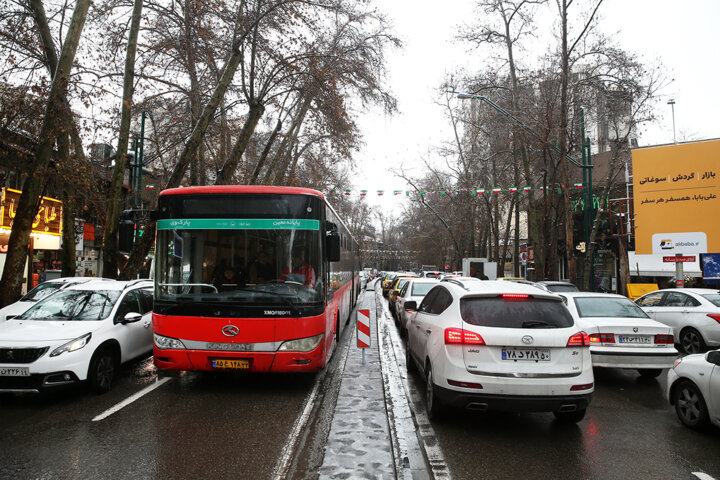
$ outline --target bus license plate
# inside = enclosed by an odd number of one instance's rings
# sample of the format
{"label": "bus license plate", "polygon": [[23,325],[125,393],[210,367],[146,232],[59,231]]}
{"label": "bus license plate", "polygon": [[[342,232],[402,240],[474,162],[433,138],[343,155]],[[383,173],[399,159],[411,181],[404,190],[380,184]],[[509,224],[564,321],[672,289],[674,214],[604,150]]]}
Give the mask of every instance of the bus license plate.
{"label": "bus license plate", "polygon": [[520,349],[502,348],[502,360],[523,361],[550,361],[551,357],[550,353],[550,349],[540,349],[526,348]]}
{"label": "bus license plate", "polygon": [[216,359],[212,360],[212,364],[213,368],[222,369],[240,369],[242,370],[250,368],[250,361],[246,359]]}
{"label": "bus license plate", "polygon": [[28,367],[0,367],[0,376],[26,377],[30,375]]}
{"label": "bus license plate", "polygon": [[646,336],[637,335],[633,336],[624,335],[618,337],[618,343],[631,344],[651,344],[650,337]]}

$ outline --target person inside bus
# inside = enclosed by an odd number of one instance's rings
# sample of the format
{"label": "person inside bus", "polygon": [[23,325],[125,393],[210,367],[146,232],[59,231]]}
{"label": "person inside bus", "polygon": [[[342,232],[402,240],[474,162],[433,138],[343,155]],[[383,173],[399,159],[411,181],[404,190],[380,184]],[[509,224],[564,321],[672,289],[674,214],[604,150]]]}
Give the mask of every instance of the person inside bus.
{"label": "person inside bus", "polygon": [[283,282],[288,281],[293,281],[314,288],[316,279],[314,270],[304,259],[304,254],[301,248],[297,248],[292,251],[291,268],[285,267],[279,280]]}
{"label": "person inside bus", "polygon": [[214,284],[218,291],[228,290],[236,288],[239,286],[239,278],[238,276],[231,267],[223,264],[216,269],[216,273],[214,281]]}
{"label": "person inside bus", "polygon": [[269,260],[268,255],[265,251],[260,250],[257,255],[256,259],[250,267],[249,273],[250,283],[255,284],[262,283],[266,283],[276,278],[274,265],[271,264]]}

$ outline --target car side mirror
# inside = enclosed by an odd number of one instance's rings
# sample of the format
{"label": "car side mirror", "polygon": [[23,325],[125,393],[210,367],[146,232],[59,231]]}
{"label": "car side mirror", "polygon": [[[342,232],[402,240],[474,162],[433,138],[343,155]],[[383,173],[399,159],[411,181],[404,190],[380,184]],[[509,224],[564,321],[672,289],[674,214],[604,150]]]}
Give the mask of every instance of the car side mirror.
{"label": "car side mirror", "polygon": [[327,260],[330,262],[335,262],[340,261],[340,236],[337,230],[337,226],[331,222],[326,222],[326,236],[325,240],[326,254]]}
{"label": "car side mirror", "polygon": [[410,312],[417,310],[417,302],[415,301],[406,301],[404,305],[404,307],[405,311]]}
{"label": "car side mirror", "polygon": [[123,325],[130,323],[134,323],[140,321],[142,318],[142,314],[135,312],[130,312],[125,315],[121,321]]}
{"label": "car side mirror", "polygon": [[716,351],[711,351],[707,353],[705,358],[708,362],[718,366],[720,366],[720,350],[714,350]]}

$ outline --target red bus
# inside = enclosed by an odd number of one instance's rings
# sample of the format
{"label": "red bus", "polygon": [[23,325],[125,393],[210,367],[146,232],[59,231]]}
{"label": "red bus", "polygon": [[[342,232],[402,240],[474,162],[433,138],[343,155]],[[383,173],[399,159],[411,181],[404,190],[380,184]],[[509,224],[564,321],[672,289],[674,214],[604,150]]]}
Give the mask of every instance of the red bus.
{"label": "red bus", "polygon": [[160,193],[156,212],[157,228],[154,278],[153,349],[155,364],[163,370],[241,370],[259,372],[319,371],[328,363],[360,292],[358,245],[321,193],[315,190],[289,187],[242,186],[208,186],[169,189]]}

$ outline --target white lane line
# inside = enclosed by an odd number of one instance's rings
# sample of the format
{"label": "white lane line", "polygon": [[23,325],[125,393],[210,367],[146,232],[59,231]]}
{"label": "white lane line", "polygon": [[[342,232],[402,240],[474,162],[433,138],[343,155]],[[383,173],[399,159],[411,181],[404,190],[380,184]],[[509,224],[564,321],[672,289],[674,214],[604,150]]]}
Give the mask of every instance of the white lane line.
{"label": "white lane line", "polygon": [[700,472],[692,472],[692,474],[699,478],[701,480],[715,480],[714,477],[711,476],[707,474]]}
{"label": "white lane line", "polygon": [[100,421],[106,418],[132,403],[148,393],[159,387],[165,383],[171,380],[171,377],[166,377],[161,379],[156,379],[155,383],[152,384],[105,411],[92,419],[93,422]]}

